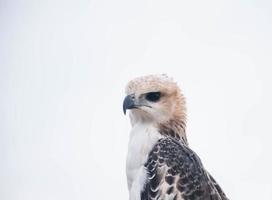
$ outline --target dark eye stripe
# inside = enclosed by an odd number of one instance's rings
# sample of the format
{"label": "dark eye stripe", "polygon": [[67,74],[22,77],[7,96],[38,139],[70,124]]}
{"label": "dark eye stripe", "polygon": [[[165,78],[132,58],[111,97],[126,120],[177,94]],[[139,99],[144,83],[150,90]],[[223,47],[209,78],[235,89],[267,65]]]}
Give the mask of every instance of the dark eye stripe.
{"label": "dark eye stripe", "polygon": [[149,92],[151,93],[147,93],[145,98],[149,101],[154,102],[156,102],[160,100],[161,94],[160,92]]}

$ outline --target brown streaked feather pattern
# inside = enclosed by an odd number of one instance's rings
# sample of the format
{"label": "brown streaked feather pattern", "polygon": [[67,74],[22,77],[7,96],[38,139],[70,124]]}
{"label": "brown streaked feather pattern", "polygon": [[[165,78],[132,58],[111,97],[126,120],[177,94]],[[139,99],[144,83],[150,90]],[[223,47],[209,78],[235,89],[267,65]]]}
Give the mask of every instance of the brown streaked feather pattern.
{"label": "brown streaked feather pattern", "polygon": [[186,129],[186,124],[184,120],[174,119],[173,120],[169,120],[168,122],[160,124],[159,126],[160,134],[163,134],[161,135],[172,137],[178,140],[182,140],[184,143],[188,145],[185,129]]}
{"label": "brown streaked feather pattern", "polygon": [[183,142],[171,137],[167,137],[159,140],[152,150],[149,154],[148,159],[145,165],[148,174],[147,181],[141,195],[141,200],[162,200],[166,199],[177,200],[228,200],[219,186],[209,174],[205,170],[198,156]]}

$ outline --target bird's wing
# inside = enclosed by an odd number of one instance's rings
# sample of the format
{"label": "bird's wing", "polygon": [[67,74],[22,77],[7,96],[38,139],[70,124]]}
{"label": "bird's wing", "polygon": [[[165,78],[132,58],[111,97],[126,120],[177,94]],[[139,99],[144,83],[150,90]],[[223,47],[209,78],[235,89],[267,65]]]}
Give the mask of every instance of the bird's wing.
{"label": "bird's wing", "polygon": [[213,183],[213,185],[214,185],[222,200],[228,199],[225,194],[221,187],[219,185],[216,181],[211,175],[209,172],[207,172],[210,179]]}
{"label": "bird's wing", "polygon": [[150,153],[147,161],[145,165],[147,172],[147,179],[144,187],[141,193],[141,200],[188,200],[228,200],[221,189],[211,176],[205,170],[198,156],[186,145],[171,137],[167,137],[159,140]]}

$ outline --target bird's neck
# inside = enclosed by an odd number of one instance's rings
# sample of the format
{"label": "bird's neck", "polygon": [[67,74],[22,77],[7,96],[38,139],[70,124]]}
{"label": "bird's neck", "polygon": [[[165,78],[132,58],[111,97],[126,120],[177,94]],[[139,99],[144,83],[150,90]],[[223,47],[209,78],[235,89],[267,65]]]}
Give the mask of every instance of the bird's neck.
{"label": "bird's neck", "polygon": [[187,145],[188,145],[186,134],[186,125],[185,121],[177,119],[173,119],[175,120],[171,120],[164,122],[160,123],[150,122],[139,121],[136,123],[132,123],[132,129],[137,130],[140,128],[138,127],[148,127],[156,129],[159,134],[165,137],[171,137],[176,139],[182,142]]}
{"label": "bird's neck", "polygon": [[187,144],[188,144],[186,134],[186,118],[184,112],[178,112],[182,114],[176,115],[171,119],[166,121],[160,121],[160,122],[153,120],[155,119],[150,118],[145,115],[141,115],[141,113],[138,113],[136,109],[133,115],[130,112],[130,117],[132,128],[133,129],[134,129],[138,127],[152,127],[156,129],[160,135],[168,137],[172,137]]}
{"label": "bird's neck", "polygon": [[161,134],[165,136],[172,137],[183,142],[188,145],[186,134],[186,124],[184,120],[178,119],[174,119],[163,123],[159,124],[158,128],[160,133]]}

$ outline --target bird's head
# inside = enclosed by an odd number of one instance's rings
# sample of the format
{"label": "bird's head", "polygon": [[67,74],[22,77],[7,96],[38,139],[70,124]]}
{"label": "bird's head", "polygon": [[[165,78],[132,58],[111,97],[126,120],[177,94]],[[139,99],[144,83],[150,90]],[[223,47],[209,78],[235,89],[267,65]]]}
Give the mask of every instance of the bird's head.
{"label": "bird's head", "polygon": [[158,124],[162,124],[169,121],[174,120],[179,120],[185,123],[186,117],[186,113],[185,100],[177,84],[173,80],[173,79],[163,74],[164,75],[151,75],[139,77],[132,80],[127,84],[126,89],[126,96],[123,103],[123,110],[125,114],[128,109],[131,109],[130,116],[132,125],[138,122],[150,122]]}

